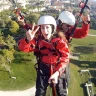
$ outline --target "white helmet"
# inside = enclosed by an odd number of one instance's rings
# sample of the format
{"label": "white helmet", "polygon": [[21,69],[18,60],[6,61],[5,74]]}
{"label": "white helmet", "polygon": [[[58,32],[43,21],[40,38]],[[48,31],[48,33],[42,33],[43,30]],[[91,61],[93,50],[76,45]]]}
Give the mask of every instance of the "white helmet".
{"label": "white helmet", "polygon": [[65,23],[72,26],[75,25],[75,18],[73,14],[71,12],[67,11],[64,11],[59,15],[58,20],[61,20],[62,23]]}
{"label": "white helmet", "polygon": [[54,31],[56,31],[56,25],[57,27],[56,20],[55,21],[54,17],[47,15],[43,15],[45,16],[41,16],[38,21],[38,25],[49,24],[53,25],[54,27]]}

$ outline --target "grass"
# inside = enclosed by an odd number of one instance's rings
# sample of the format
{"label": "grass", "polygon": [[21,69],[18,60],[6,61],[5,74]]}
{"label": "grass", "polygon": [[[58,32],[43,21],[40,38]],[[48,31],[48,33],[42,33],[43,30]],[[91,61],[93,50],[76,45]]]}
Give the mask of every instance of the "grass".
{"label": "grass", "polygon": [[96,30],[91,29],[89,33],[92,34],[96,35]]}
{"label": "grass", "polygon": [[[96,67],[96,37],[94,36],[87,36],[86,38],[80,39],[74,39],[72,40],[72,44],[73,48],[70,49],[72,49],[71,51],[75,53],[79,53],[81,54],[80,56],[80,60],[70,60],[71,64],[70,63],[71,75],[71,80],[69,88],[69,95],[67,96],[87,96],[86,88],[85,87],[85,83],[88,82],[89,77],[88,74],[84,73],[83,72],[83,76],[81,78],[79,73],[78,70],[88,68],[90,71],[92,78],[92,80],[91,80],[93,84],[94,90],[95,95],[96,93],[96,79],[95,81],[96,75],[96,69],[95,71]],[[95,30],[90,30],[90,34],[96,34]]]}
{"label": "grass", "polygon": [[[81,82],[80,79],[81,81],[80,76],[78,72],[79,68],[79,67],[71,63],[70,65],[71,75],[70,80],[69,91],[69,95],[67,96],[83,96],[83,90],[81,86],[80,87]],[[79,93],[79,94],[78,95],[78,93]]]}
{"label": "grass", "polygon": [[35,59],[35,58],[32,53],[30,54],[31,53],[16,52],[15,55],[15,59],[11,65],[10,63],[10,67],[13,74],[11,75],[16,77],[16,79],[14,79],[10,78],[10,74],[3,68],[0,69],[0,90],[22,90],[27,89],[33,86],[34,86],[36,79],[36,72],[34,67]]}
{"label": "grass", "polygon": [[[87,36],[86,38],[80,39],[73,39],[71,43],[72,43],[72,46],[71,51],[75,53],[80,53],[80,60],[70,60],[70,69],[71,75],[69,89],[69,95],[67,96],[87,96],[85,85],[85,84],[88,80],[88,74],[84,73],[82,77],[80,75],[78,71],[81,69],[85,69],[86,68],[90,69],[90,71],[93,79],[92,80],[93,85],[94,89],[94,93],[96,94],[96,81],[93,77],[95,77],[96,79],[96,37],[94,36]],[[36,60],[33,54],[31,53],[16,52],[14,55],[15,56],[15,60],[10,65],[10,67],[13,73],[13,76],[16,76],[16,80],[11,78],[10,79],[10,75],[6,71],[4,68],[0,68],[0,90],[22,90],[27,89],[35,85],[36,79],[36,71],[34,67]],[[96,34],[95,30],[90,30],[90,34]]]}

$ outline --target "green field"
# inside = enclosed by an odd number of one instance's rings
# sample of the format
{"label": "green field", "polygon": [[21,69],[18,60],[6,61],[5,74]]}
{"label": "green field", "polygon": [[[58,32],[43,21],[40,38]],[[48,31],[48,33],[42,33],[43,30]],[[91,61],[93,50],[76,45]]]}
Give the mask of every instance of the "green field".
{"label": "green field", "polygon": [[34,62],[35,64],[36,60],[33,54],[31,53],[16,52],[14,55],[15,57],[15,59],[11,65],[10,63],[10,68],[12,72],[11,73],[12,77],[16,77],[16,79],[14,79],[10,78],[10,74],[6,70],[4,67],[0,67],[0,90],[24,90],[29,88],[33,86],[34,86],[36,79],[36,71],[34,67]]}
{"label": "green field", "polygon": [[[85,68],[89,69],[89,70],[91,74],[92,78],[91,80],[93,84],[94,92],[96,95],[96,37],[94,36],[87,36],[86,38],[80,39],[73,39],[72,42],[72,46],[75,48],[72,48],[72,51],[75,53],[80,53],[80,55],[79,60],[70,60],[71,64],[70,63],[71,75],[71,79],[69,89],[69,95],[67,96],[88,96],[87,93],[85,85],[86,81],[87,83],[89,79],[89,76],[87,72],[84,72],[82,77],[81,75],[80,75],[78,71],[82,69],[87,69]],[[94,34],[94,35],[96,34],[96,30],[90,30],[90,34]]]}
{"label": "green field", "polygon": [[[70,47],[71,52],[76,53],[80,53],[80,55],[79,60],[70,60],[70,71],[71,75],[69,89],[69,95],[67,96],[87,96],[86,87],[85,89],[85,84],[88,80],[88,74],[86,73],[84,73],[82,77],[80,75],[78,71],[81,69],[89,68],[87,69],[89,69],[92,76],[92,81],[94,89],[94,93],[96,94],[96,79],[93,78],[96,78],[96,37],[94,36],[87,36],[86,38],[80,39],[73,39],[71,43],[72,44],[71,49]],[[36,60],[33,54],[31,53],[15,52],[14,57],[15,55],[15,58],[13,62],[9,65],[12,72],[12,76],[14,76],[17,78],[15,79],[10,78],[10,74],[6,71],[6,69],[1,66],[0,69],[0,90],[22,90],[27,89],[35,85],[36,77],[36,71],[34,67]],[[96,34],[96,30],[90,30],[90,34]]]}

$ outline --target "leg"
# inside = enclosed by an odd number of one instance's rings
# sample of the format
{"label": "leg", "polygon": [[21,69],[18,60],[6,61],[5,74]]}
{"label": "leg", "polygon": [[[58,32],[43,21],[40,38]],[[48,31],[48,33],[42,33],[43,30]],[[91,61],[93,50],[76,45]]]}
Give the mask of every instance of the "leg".
{"label": "leg", "polygon": [[66,70],[65,77],[65,78],[67,82],[67,88],[69,86],[70,80],[70,72],[69,63],[68,65],[65,70]]}
{"label": "leg", "polygon": [[[39,71],[38,69],[37,74],[36,87],[36,95],[34,96],[46,96],[46,92],[48,85],[48,81],[49,77],[50,76],[46,75],[45,71],[49,70],[46,68],[47,67],[42,64],[39,65]],[[48,74],[48,73],[47,72],[47,74]]]}
{"label": "leg", "polygon": [[67,96],[67,83],[65,79],[65,74],[63,74],[59,77],[58,84],[57,83],[56,88],[58,96]]}
{"label": "leg", "polygon": [[45,96],[48,84],[48,80],[47,82],[48,79],[46,77],[42,76],[38,76],[37,78],[36,85],[36,95],[34,96]]}
{"label": "leg", "polygon": [[65,73],[64,73],[60,76],[58,80],[58,85],[57,83],[56,88],[58,96],[67,96],[68,94],[68,88],[70,76],[69,65],[69,63],[65,70]]}

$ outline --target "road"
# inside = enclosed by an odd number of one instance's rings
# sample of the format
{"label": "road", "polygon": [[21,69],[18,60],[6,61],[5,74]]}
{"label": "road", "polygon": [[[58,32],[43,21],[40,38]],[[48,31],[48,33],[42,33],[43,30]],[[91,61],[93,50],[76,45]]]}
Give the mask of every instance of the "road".
{"label": "road", "polygon": [[0,96],[35,96],[35,89],[36,91],[35,86],[31,88],[23,91],[18,91],[20,90],[14,91],[0,91]]}
{"label": "road", "polygon": [[90,36],[96,36],[96,35],[90,34],[87,35]]}

